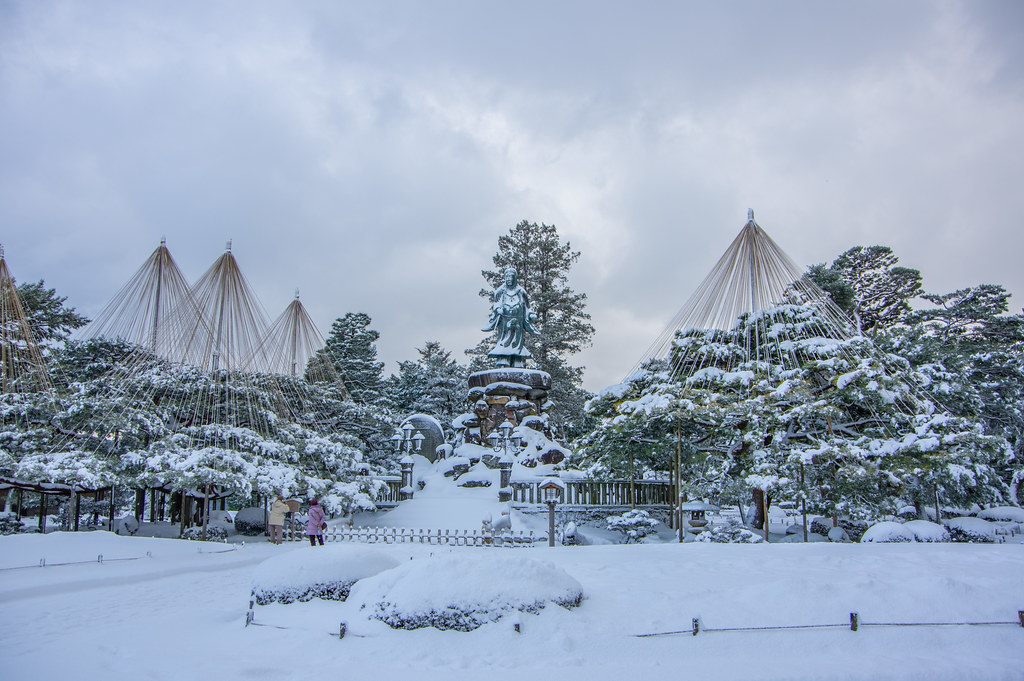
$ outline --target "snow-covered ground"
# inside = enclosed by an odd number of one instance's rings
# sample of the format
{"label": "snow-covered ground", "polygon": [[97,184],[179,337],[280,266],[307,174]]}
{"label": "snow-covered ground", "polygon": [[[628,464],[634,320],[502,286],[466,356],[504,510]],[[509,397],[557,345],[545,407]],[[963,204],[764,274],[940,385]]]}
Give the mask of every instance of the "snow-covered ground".
{"label": "snow-covered ground", "polygon": [[[467,633],[432,629],[394,630],[360,612],[354,595],[346,602],[317,600],[255,607],[255,626],[244,626],[253,580],[262,561],[288,554],[300,560],[303,553],[332,550],[343,560],[345,545],[269,544],[262,538],[229,545],[84,532],[0,537],[0,670],[8,679],[304,679],[330,677],[365,679],[585,679],[592,681],[649,678],[724,679],[1024,679],[1024,629],[1018,625],[885,628],[876,627],[704,633],[641,637],[637,635],[689,630],[694,617],[706,628],[849,623],[850,612],[858,612],[861,622],[1016,622],[1024,604],[1024,544],[656,544],[501,549],[400,544],[375,546],[404,565],[416,561],[454,571],[469,592],[485,588],[493,576],[485,566],[496,556],[547,562],[580,583],[586,597],[579,608],[547,607],[538,614],[515,614]],[[481,497],[455,504],[425,497],[377,518],[381,524],[408,526],[418,506],[424,526],[452,524],[443,514],[457,508],[467,528],[477,527],[481,513],[500,513],[501,507]],[[343,620],[349,631],[343,640],[336,635]]]}

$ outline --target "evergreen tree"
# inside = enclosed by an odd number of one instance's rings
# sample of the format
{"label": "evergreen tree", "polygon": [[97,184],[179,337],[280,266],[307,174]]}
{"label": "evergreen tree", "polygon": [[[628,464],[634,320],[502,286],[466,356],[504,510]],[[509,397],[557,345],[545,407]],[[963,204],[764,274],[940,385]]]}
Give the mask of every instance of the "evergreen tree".
{"label": "evergreen tree", "polygon": [[338,375],[345,384],[353,400],[359,403],[374,403],[380,401],[384,395],[383,362],[378,362],[375,343],[379,338],[380,333],[369,328],[372,321],[369,315],[362,313],[347,313],[342,317],[337,319],[333,324],[322,351],[312,361],[322,361],[326,357],[334,366]]}
{"label": "evergreen tree", "polygon": [[64,342],[74,330],[87,324],[89,320],[76,312],[74,308],[65,306],[67,298],[56,294],[55,289],[45,287],[44,280],[19,285],[17,290],[25,315],[35,339],[41,348],[52,348]]}
{"label": "evergreen tree", "polygon": [[808,273],[809,277],[829,294],[840,308],[848,312],[862,333],[875,333],[891,327],[904,319],[912,310],[908,302],[922,292],[921,276],[918,270],[897,266],[898,258],[889,247],[875,245],[870,247],[857,246],[840,255],[827,269],[822,265],[814,265]]}
{"label": "evergreen tree", "polygon": [[[539,336],[526,335],[527,345],[538,368],[550,374],[552,378],[551,400],[554,405],[550,414],[552,422],[569,436],[577,432],[584,419],[583,407],[589,395],[582,388],[583,367],[569,365],[570,357],[590,345],[594,330],[586,309],[586,294],[576,292],[568,284],[569,272],[580,256],[580,252],[571,250],[571,244],[561,242],[555,226],[523,221],[498,238],[498,251],[493,257],[494,270],[483,270],[482,274],[490,287],[480,290],[481,297],[490,298],[494,290],[502,284],[505,268],[516,267],[520,284],[527,292],[531,311],[536,314]],[[469,369],[476,371],[490,367],[486,356],[494,341],[487,339],[466,353],[474,356]]]}
{"label": "evergreen tree", "polygon": [[936,307],[917,311],[908,317],[908,323],[878,338],[879,343],[906,358],[922,378],[922,384],[935,401],[958,416],[982,421],[987,433],[1005,437],[1012,447],[1013,455],[998,465],[1000,472],[1018,504],[1022,499],[1020,487],[1024,474],[1024,315],[1007,315],[1009,295],[1002,286],[986,284],[945,294],[926,294],[922,296]]}
{"label": "evergreen tree", "polygon": [[420,358],[414,361],[399,362],[399,373],[389,380],[389,394],[394,410],[401,414],[424,413],[436,417],[442,425],[449,426],[454,418],[462,412],[466,401],[468,370],[460,364],[436,341],[427,341],[423,348],[417,348]]}
{"label": "evergreen tree", "polygon": [[[601,411],[600,427],[586,437],[577,453],[596,468],[621,465],[627,444],[648,442],[664,451],[673,446],[673,435],[686,438],[694,450],[683,457],[683,490],[709,496],[730,496],[740,481],[760,495],[807,499],[811,508],[830,515],[893,512],[901,500],[923,505],[939,493],[946,503],[981,503],[1001,500],[1006,489],[997,473],[1008,452],[1005,439],[986,434],[977,422],[940,411],[914,388],[923,381],[903,359],[877,352],[867,339],[835,340],[815,335],[814,307],[790,305],[743,317],[731,331],[686,331],[677,336],[673,362],[683,355],[702,358],[700,370],[689,376],[675,376],[669,371],[641,373],[622,388],[593,402],[591,409]],[[750,343],[784,344],[785,354],[744,346]]]}

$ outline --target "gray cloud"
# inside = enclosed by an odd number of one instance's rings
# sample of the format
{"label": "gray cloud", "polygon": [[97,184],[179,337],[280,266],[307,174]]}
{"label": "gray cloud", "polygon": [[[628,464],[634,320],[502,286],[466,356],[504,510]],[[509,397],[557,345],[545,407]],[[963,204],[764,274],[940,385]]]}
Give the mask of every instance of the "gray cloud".
{"label": "gray cloud", "polygon": [[308,3],[7,3],[0,11],[0,230],[12,272],[23,281],[45,278],[85,314],[94,315],[165,235],[172,252],[193,280],[220,254],[227,239],[273,318],[298,289],[323,331],[345,311],[367,311],[382,334],[379,351],[390,362],[411,357],[430,338],[457,352],[478,342],[487,307],[476,295],[500,234],[522,219],[553,223],[583,256],[571,282],[588,296],[598,336],[582,358],[591,390],[616,381],[631,367],[718,258],[754,207],[760,223],[799,264],[826,262],[853,245],[885,243],[924,275],[926,289],[940,292],[985,282],[1003,284],[1020,299],[1020,229],[1024,104],[1018,2],[801,3]]}

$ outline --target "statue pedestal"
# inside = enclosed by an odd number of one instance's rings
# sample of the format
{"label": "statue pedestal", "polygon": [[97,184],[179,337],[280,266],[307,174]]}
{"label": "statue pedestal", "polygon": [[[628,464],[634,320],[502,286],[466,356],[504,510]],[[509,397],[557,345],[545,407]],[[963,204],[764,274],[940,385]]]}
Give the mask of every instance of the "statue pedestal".
{"label": "statue pedestal", "polygon": [[[507,420],[514,426],[521,425],[527,417],[542,415],[551,385],[550,374],[538,370],[515,367],[503,367],[474,373],[469,378],[469,399],[473,405],[473,413],[476,418],[472,422],[475,432],[468,436],[480,445],[488,435]],[[551,456],[545,458],[544,463],[557,463],[563,459],[562,455],[552,452]],[[540,430],[542,426],[530,424],[530,427]],[[551,433],[545,433],[549,438]]]}

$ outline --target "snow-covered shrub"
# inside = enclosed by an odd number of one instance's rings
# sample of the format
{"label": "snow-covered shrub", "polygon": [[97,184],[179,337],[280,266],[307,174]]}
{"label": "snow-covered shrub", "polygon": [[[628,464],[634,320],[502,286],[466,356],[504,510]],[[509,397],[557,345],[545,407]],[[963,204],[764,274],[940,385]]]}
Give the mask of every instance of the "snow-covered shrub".
{"label": "snow-covered shrub", "polygon": [[266,529],[266,517],[263,509],[255,507],[248,507],[240,510],[235,514],[234,523],[235,528],[238,533],[248,536],[255,536],[264,533]]}
{"label": "snow-covered shrub", "polygon": [[764,542],[764,537],[742,526],[739,522],[734,519],[730,519],[729,524],[714,526],[704,531],[697,537],[697,541],[708,543],[737,543],[754,544]]}
{"label": "snow-covered shrub", "polygon": [[812,518],[810,529],[811,532],[818,534],[824,537],[828,535],[828,533],[833,527],[831,519],[820,517]]}
{"label": "snow-covered shrub", "polygon": [[258,604],[265,605],[275,601],[287,604],[295,601],[306,602],[315,597],[332,600],[345,600],[355,582],[395,567],[399,562],[386,553],[369,547],[352,545],[337,545],[309,550],[293,550],[265,561],[256,568],[251,589]]}
{"label": "snow-covered shrub", "polygon": [[632,510],[618,516],[611,516],[606,519],[607,529],[623,533],[625,543],[635,543],[653,532],[653,528],[658,525],[658,521],[651,518],[648,512],[641,510]]}
{"label": "snow-covered shrub", "polygon": [[0,535],[8,535],[20,533],[25,531],[21,521],[17,519],[16,513],[4,512],[0,514]]}
{"label": "snow-covered shrub", "polygon": [[972,517],[959,517],[948,520],[946,524],[954,542],[988,543],[996,543],[996,525],[984,519]]}
{"label": "snow-covered shrub", "polygon": [[[838,518],[838,527],[842,528],[847,534],[850,541],[858,542],[867,530],[869,525],[867,521],[848,518]],[[820,517],[812,519],[810,531],[823,536],[828,536],[833,527],[833,521],[829,518]]]}
{"label": "snow-covered shrub", "polygon": [[908,521],[914,520],[918,518],[918,514],[917,509],[913,506],[902,506],[897,510],[896,517],[903,520]]}
{"label": "snow-covered shrub", "polygon": [[905,523],[903,526],[912,532],[916,541],[930,543],[951,541],[951,536],[949,530],[939,524],[925,520],[912,520]]}
{"label": "snow-covered shrub", "polygon": [[204,535],[203,527],[201,525],[188,528],[182,534],[182,539],[205,541],[225,541],[227,537],[227,531],[222,527],[215,525],[208,525]]}
{"label": "snow-covered shrub", "polygon": [[860,540],[861,543],[904,543],[916,541],[914,533],[903,524],[892,521],[884,521],[872,525],[863,535]]}
{"label": "snow-covered shrub", "polygon": [[1024,523],[1024,508],[1009,506],[995,507],[982,510],[977,515],[977,517],[988,521]]}
{"label": "snow-covered shrub", "polygon": [[470,631],[511,613],[524,612],[536,613],[552,603],[569,609],[578,606],[584,597],[581,585],[563,570],[551,564],[505,553],[501,555],[454,555],[412,561],[397,568],[359,582],[352,590],[350,601],[359,604],[369,617],[382,621],[394,628],[409,629],[432,627],[443,630]]}

